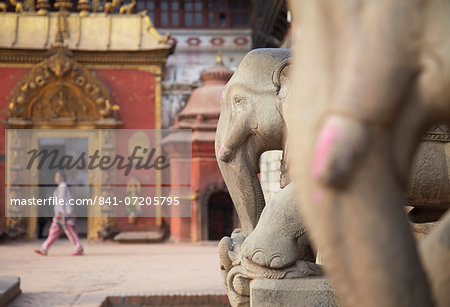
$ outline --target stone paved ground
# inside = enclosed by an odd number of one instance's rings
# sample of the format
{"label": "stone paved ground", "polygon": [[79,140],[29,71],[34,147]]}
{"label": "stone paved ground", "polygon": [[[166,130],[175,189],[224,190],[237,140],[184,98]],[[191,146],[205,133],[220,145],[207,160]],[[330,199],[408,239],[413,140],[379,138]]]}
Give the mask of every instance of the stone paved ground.
{"label": "stone paved ground", "polygon": [[86,255],[78,257],[70,256],[73,251],[70,243],[66,240],[58,240],[45,258],[36,254],[32,251],[39,246],[40,242],[14,243],[0,244],[0,275],[18,275],[21,279],[22,294],[12,302],[12,306],[22,307],[31,306],[98,306],[104,300],[107,295],[122,294],[161,294],[210,293],[225,294],[220,277],[216,243],[182,244],[120,244],[109,242],[101,242],[83,241]]}

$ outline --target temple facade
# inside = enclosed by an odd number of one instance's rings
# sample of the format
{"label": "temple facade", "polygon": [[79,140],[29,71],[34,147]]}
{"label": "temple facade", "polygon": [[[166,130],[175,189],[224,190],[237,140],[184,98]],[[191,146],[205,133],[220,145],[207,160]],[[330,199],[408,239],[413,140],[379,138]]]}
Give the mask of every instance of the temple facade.
{"label": "temple facade", "polygon": [[[3,125],[0,132],[4,139],[6,129],[26,128],[39,129],[51,129],[55,132],[51,136],[41,135],[39,146],[53,148],[66,147],[64,139],[56,134],[59,128],[80,129],[80,139],[86,138],[85,148],[97,147],[100,141],[83,136],[82,130],[103,128],[140,129],[161,129],[161,100],[163,65],[175,47],[157,33],[147,15],[137,14],[122,15],[93,13],[85,16],[77,12],[70,12],[70,3],[57,2],[60,11],[43,14],[38,11],[25,13],[7,12],[0,15],[2,30],[0,34],[0,74],[3,80],[0,91],[2,95],[1,106],[6,112],[2,113]],[[106,221],[99,218],[79,218],[79,232],[90,238],[98,238],[101,234],[108,235],[108,230],[119,231],[130,228],[127,218],[118,218],[113,221]],[[8,218],[1,221],[9,236],[23,236],[34,238],[42,234],[42,218],[29,218],[21,221],[16,218]],[[132,228],[141,229],[162,223],[161,219],[140,219]],[[9,146],[0,148],[3,157],[20,153],[22,149]],[[44,141],[50,139],[60,139],[60,143],[51,142],[45,146]],[[90,179],[86,178],[76,184],[90,185]],[[10,184],[14,175],[9,172],[6,178]],[[1,180],[5,179],[3,158]],[[9,140],[8,144],[14,144],[17,140]],[[42,174],[35,174],[38,181]]]}

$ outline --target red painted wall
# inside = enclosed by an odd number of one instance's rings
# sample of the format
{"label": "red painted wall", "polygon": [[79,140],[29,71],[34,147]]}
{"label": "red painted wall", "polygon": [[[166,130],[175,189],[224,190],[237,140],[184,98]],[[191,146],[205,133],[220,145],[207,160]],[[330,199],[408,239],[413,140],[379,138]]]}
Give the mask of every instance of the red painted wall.
{"label": "red painted wall", "polygon": [[[223,181],[215,156],[214,145],[214,141],[200,143],[192,143],[192,160],[191,164],[192,172],[192,195],[199,196],[192,200],[192,217],[174,217],[170,218],[170,225],[171,239],[175,241],[192,241],[194,242],[208,238],[201,238],[201,223],[206,221],[207,216],[203,216],[203,221],[200,219],[202,206],[201,202],[201,198],[210,184],[215,184]],[[180,161],[177,159],[171,159],[171,174],[172,178],[180,176],[181,177],[186,176],[184,163],[189,163],[189,161]],[[212,223],[215,221],[208,221]]]}
{"label": "red painted wall", "polygon": [[156,127],[155,118],[155,80],[151,73],[134,69],[94,69],[93,71],[100,80],[110,89],[115,103],[121,107],[118,113],[119,119],[123,121],[122,129],[153,129]]}

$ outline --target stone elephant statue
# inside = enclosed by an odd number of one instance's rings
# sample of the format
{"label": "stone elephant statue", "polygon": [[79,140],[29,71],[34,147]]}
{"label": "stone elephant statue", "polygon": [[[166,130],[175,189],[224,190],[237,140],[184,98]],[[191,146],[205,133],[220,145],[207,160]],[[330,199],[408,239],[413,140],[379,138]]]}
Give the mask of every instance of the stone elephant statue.
{"label": "stone elephant statue", "polygon": [[266,205],[258,176],[259,170],[259,160],[262,153],[269,150],[285,150],[286,126],[284,118],[285,101],[288,94],[288,80],[287,75],[290,63],[290,51],[283,49],[256,49],[246,55],[224,90],[221,105],[221,112],[217,128],[215,147],[218,164],[241,222],[241,229],[234,232],[231,238],[226,237],[218,244],[224,278],[230,300],[233,306],[248,305],[248,281],[255,278],[296,278],[321,274],[320,268],[313,263],[315,259],[306,234],[306,230],[296,208],[293,187],[287,176],[283,176],[282,185],[283,189]]}
{"label": "stone elephant statue", "polygon": [[265,205],[264,195],[257,175],[259,171],[259,160],[262,153],[269,150],[283,149],[286,138],[286,130],[282,107],[286,97],[287,83],[287,69],[290,58],[290,51],[274,49],[261,49],[249,52],[245,57],[223,91],[220,116],[216,133],[215,145],[217,161],[240,219],[242,230],[245,236],[249,235],[255,227]]}
{"label": "stone elephant statue", "polygon": [[379,1],[362,0],[350,1],[290,1],[294,28],[294,57],[292,82],[287,113],[289,170],[297,193],[297,204],[306,222],[314,245],[320,250],[325,268],[344,306],[450,306],[450,213],[445,216],[438,227],[420,245],[420,257],[403,208],[405,188],[413,155],[421,137],[430,125],[449,121],[450,114],[450,0],[417,1],[413,0]]}

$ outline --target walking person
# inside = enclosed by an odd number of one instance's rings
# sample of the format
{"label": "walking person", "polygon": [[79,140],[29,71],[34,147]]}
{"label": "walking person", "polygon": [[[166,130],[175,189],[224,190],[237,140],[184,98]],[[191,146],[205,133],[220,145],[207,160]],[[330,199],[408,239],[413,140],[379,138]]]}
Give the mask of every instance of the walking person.
{"label": "walking person", "polygon": [[[36,253],[45,256],[47,255],[49,249],[56,239],[58,239],[64,230],[66,235],[76,250],[72,255],[75,256],[83,255],[83,249],[77,233],[75,229],[75,218],[72,216],[73,212],[72,207],[68,204],[71,197],[68,187],[65,181],[65,175],[60,171],[56,171],[54,179],[56,184],[58,185],[53,195],[57,201],[54,207],[54,216],[49,231],[49,235],[45,242],[41,246],[40,250],[35,250]],[[64,200],[62,204],[58,203],[62,200]]]}

